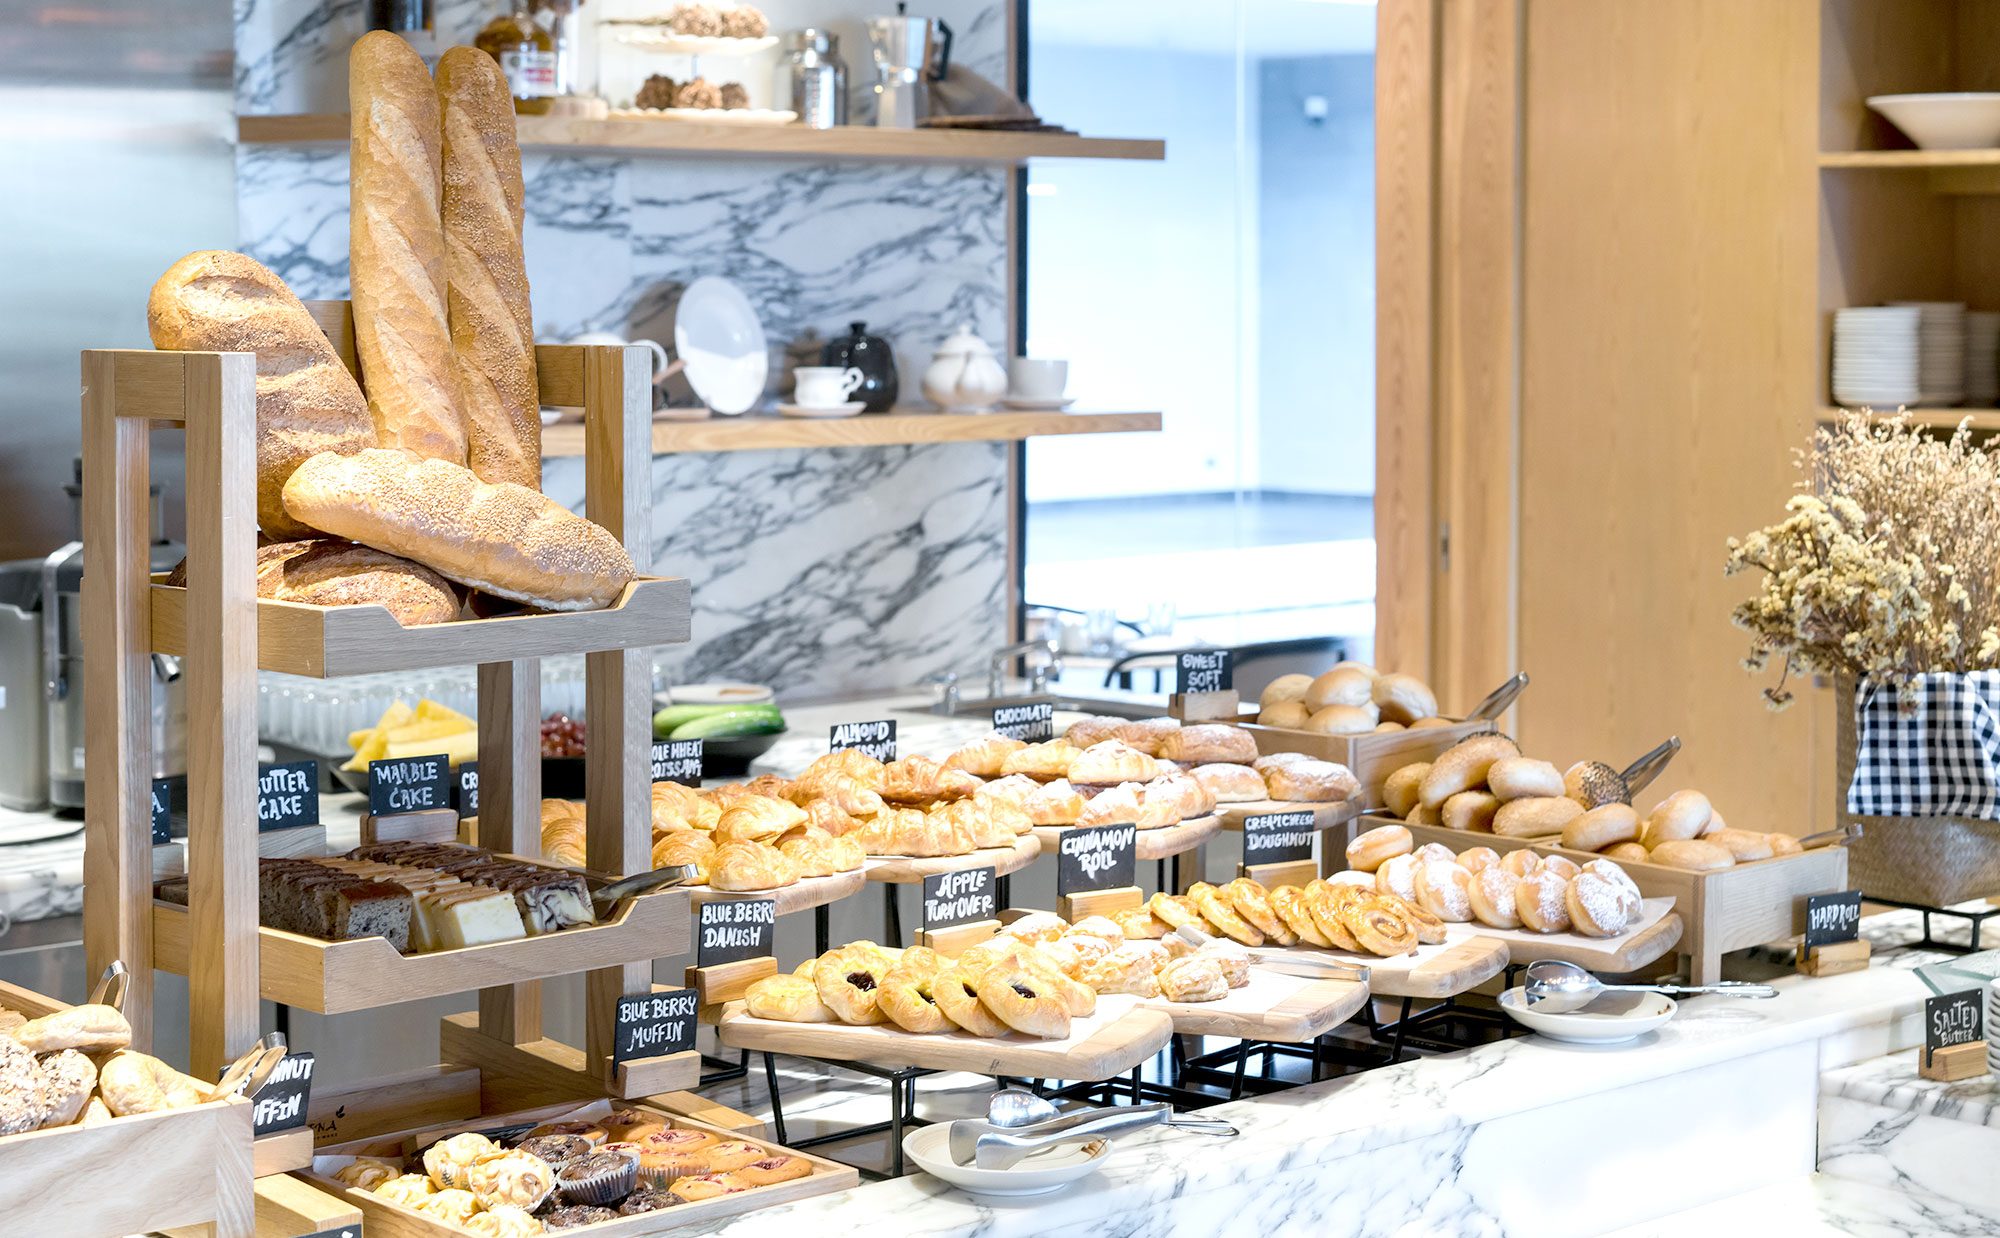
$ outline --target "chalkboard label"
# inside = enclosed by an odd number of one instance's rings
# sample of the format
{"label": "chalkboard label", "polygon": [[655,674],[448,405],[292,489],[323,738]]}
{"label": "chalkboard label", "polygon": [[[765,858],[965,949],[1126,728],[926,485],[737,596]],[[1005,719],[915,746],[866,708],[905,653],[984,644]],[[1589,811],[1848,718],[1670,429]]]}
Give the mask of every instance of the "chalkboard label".
{"label": "chalkboard label", "polygon": [[651,752],[651,781],[656,783],[666,781],[692,787],[699,786],[703,776],[704,740],[697,738],[680,740],[657,740],[653,742]]}
{"label": "chalkboard label", "polygon": [[1053,724],[1054,702],[1044,701],[1026,704],[997,707],[992,711],[992,727],[995,733],[1009,738],[1032,743],[1046,742],[1054,737]]}
{"label": "chalkboard label", "polygon": [[1926,999],[1924,1021],[1924,1063],[1929,1064],[1933,1051],[1983,1039],[1983,1015],[1980,991],[1971,989]]}
{"label": "chalkboard label", "polygon": [[774,898],[718,900],[702,904],[697,911],[697,966],[704,967],[772,955],[776,915]]}
{"label": "chalkboard label", "polygon": [[386,758],[374,760],[369,767],[369,803],[371,816],[384,816],[451,807],[452,789],[448,757],[442,754],[392,759]]}
{"label": "chalkboard label", "polygon": [[358,1221],[352,1224],[319,1231],[302,1236],[302,1238],[362,1238],[362,1223]]}
{"label": "chalkboard label", "polygon": [[294,762],[260,765],[258,777],[258,824],[261,832],[319,825],[318,763],[312,759]]}
{"label": "chalkboard label", "polygon": [[684,988],[622,997],[616,1003],[613,1064],[636,1059],[659,1057],[693,1050],[695,1046],[697,999],[694,990]]}
{"label": "chalkboard label", "polygon": [[171,829],[172,807],[175,777],[152,779],[150,793],[150,813],[152,840],[155,845],[171,843]]}
{"label": "chalkboard label", "polygon": [[995,869],[991,866],[929,875],[922,880],[922,925],[927,931],[981,920],[994,919],[997,913]]}
{"label": "chalkboard label", "polygon": [[1861,907],[1861,891],[1854,890],[1832,894],[1807,896],[1804,946],[1808,948],[1855,940],[1858,936]]}
{"label": "chalkboard label", "polygon": [[456,798],[458,814],[461,819],[476,817],[479,810],[479,766],[477,761],[464,761],[457,768]]}
{"label": "chalkboard label", "polygon": [[895,760],[897,753],[897,722],[893,720],[841,723],[830,728],[829,744],[831,750],[856,749],[880,761],[887,762]]}
{"label": "chalkboard label", "polygon": [[1177,655],[1177,677],[1178,691],[1184,695],[1228,690],[1233,688],[1233,656],[1230,650],[1206,650],[1202,651],[1183,651]]}
{"label": "chalkboard label", "polygon": [[1243,821],[1242,836],[1243,861],[1246,865],[1302,861],[1312,859],[1315,817],[1311,810],[1248,815]]}
{"label": "chalkboard label", "polygon": [[1135,885],[1136,872],[1136,825],[1115,824],[1084,829],[1067,829],[1060,834],[1057,892],[1062,896]]}
{"label": "chalkboard label", "polygon": [[305,1126],[314,1067],[314,1054],[302,1051],[290,1051],[278,1064],[252,1100],[254,1134],[259,1137]]}

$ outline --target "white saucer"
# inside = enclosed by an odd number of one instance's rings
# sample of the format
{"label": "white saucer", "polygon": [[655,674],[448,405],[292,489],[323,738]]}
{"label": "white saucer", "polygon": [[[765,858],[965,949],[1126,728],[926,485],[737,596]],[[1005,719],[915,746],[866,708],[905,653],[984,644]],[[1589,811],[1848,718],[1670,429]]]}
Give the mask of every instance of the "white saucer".
{"label": "white saucer", "polygon": [[832,406],[806,406],[795,404],[783,403],[777,404],[777,411],[783,416],[802,418],[835,418],[855,415],[865,407],[864,402],[852,401]]}
{"label": "white saucer", "polygon": [[1075,397],[1048,399],[1034,399],[1015,397],[1004,397],[1001,402],[1007,408],[1025,411],[1055,411],[1067,408],[1076,402]]}
{"label": "white saucer", "polygon": [[[1665,1025],[1674,1015],[1678,1007],[1672,999],[1657,993],[1602,995],[1583,1011],[1557,1014],[1535,1010],[1527,1005],[1524,986],[1517,986],[1504,991],[1498,999],[1502,1009],[1518,1022],[1541,1034],[1557,1040],[1575,1043],[1611,1044],[1629,1041]],[[1614,1001],[1629,1004],[1619,1013],[1592,1013],[1592,1007]]]}
{"label": "white saucer", "polygon": [[996,1196],[1031,1196],[1058,1191],[1093,1172],[1111,1149],[1107,1140],[1070,1143],[1028,1157],[1011,1169],[996,1170],[957,1165],[952,1161],[948,1148],[950,1122],[943,1121],[911,1131],[903,1140],[905,1153],[929,1174],[973,1194]]}

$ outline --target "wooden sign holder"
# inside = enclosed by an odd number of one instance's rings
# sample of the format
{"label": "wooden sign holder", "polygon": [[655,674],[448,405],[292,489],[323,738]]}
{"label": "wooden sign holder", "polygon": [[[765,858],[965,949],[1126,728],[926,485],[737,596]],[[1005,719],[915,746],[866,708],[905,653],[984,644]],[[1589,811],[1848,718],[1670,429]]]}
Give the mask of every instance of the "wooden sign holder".
{"label": "wooden sign holder", "polygon": [[935,929],[917,929],[913,935],[913,945],[926,947],[947,958],[953,958],[967,950],[996,936],[1002,926],[1002,921],[996,917]]}
{"label": "wooden sign holder", "polygon": [[[363,814],[359,823],[359,836],[364,845],[401,841],[448,843],[457,842],[460,836],[460,819],[454,809],[429,809],[419,811],[378,816]],[[535,843],[539,850],[539,836]]]}
{"label": "wooden sign holder", "polygon": [[690,965],[685,971],[685,986],[696,993],[698,1008],[698,1020],[703,1023],[713,1024],[719,1021],[722,1007],[728,1002],[742,999],[751,985],[760,980],[778,974],[777,959],[771,955],[703,967]]}
{"label": "wooden sign holder", "polygon": [[1238,693],[1233,688],[1219,691],[1187,694],[1176,692],[1168,697],[1167,714],[1186,723],[1220,722],[1236,723],[1240,719],[1241,705]]}
{"label": "wooden sign holder", "polygon": [[1319,861],[1312,859],[1252,865],[1238,864],[1239,875],[1258,882],[1268,888],[1283,886],[1303,887],[1319,877]]}
{"label": "wooden sign holder", "polygon": [[1955,1082],[1986,1075],[1990,1069],[1987,1057],[1987,1041],[1980,1039],[1929,1051],[1918,1047],[1919,1077],[1940,1082]]}
{"label": "wooden sign holder", "polygon": [[1824,977],[1863,970],[1869,966],[1872,953],[1871,944],[1864,938],[1849,941],[1799,948],[1796,960],[1796,970],[1801,974],[1813,977]]}
{"label": "wooden sign holder", "polygon": [[1072,923],[1093,915],[1107,915],[1143,905],[1147,897],[1137,886],[1126,886],[1057,897],[1057,914]]}

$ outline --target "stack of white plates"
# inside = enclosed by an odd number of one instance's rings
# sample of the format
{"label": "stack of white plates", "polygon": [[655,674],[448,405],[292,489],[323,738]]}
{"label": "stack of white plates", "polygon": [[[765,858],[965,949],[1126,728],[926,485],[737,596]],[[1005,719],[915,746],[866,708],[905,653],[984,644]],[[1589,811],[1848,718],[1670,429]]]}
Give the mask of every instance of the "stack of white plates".
{"label": "stack of white plates", "polygon": [[1918,402],[1921,393],[1919,383],[1919,340],[1920,310],[1915,307],[1871,307],[1842,309],[1835,313],[1833,348],[1833,395],[1841,406],[1889,409]]}
{"label": "stack of white plates", "polygon": [[2000,402],[2000,312],[1968,312],[1965,316],[1965,392],[1968,403],[1990,407]]}
{"label": "stack of white plates", "polygon": [[1965,305],[1957,302],[1901,302],[1894,305],[1918,308],[1920,313],[1919,334],[1919,403],[1928,406],[1942,406],[1960,403],[1965,397]]}

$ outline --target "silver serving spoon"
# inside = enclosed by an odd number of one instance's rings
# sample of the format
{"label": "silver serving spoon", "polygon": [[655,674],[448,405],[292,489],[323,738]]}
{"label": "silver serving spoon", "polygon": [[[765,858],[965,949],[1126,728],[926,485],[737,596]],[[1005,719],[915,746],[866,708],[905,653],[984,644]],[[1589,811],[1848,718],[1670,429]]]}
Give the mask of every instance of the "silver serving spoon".
{"label": "silver serving spoon", "polygon": [[1702,986],[1656,985],[1607,985],[1582,967],[1560,960],[1539,960],[1528,964],[1525,997],[1530,1008],[1549,1013],[1564,1013],[1581,1009],[1604,992],[1649,992],[1675,996],[1718,994],[1747,998],[1766,999],[1778,996],[1778,990],[1768,985],[1739,982],[1726,982]]}
{"label": "silver serving spoon", "polygon": [[1231,1136],[1238,1133],[1235,1127],[1219,1120],[1171,1116],[1171,1108],[1164,1103],[1089,1108],[1065,1113],[1051,1102],[1030,1092],[1014,1089],[1002,1089],[989,1098],[987,1121],[993,1126],[1011,1129],[1033,1127],[1038,1131],[1067,1129],[1103,1115],[1141,1112],[1159,1114],[1166,1125],[1202,1133]]}

